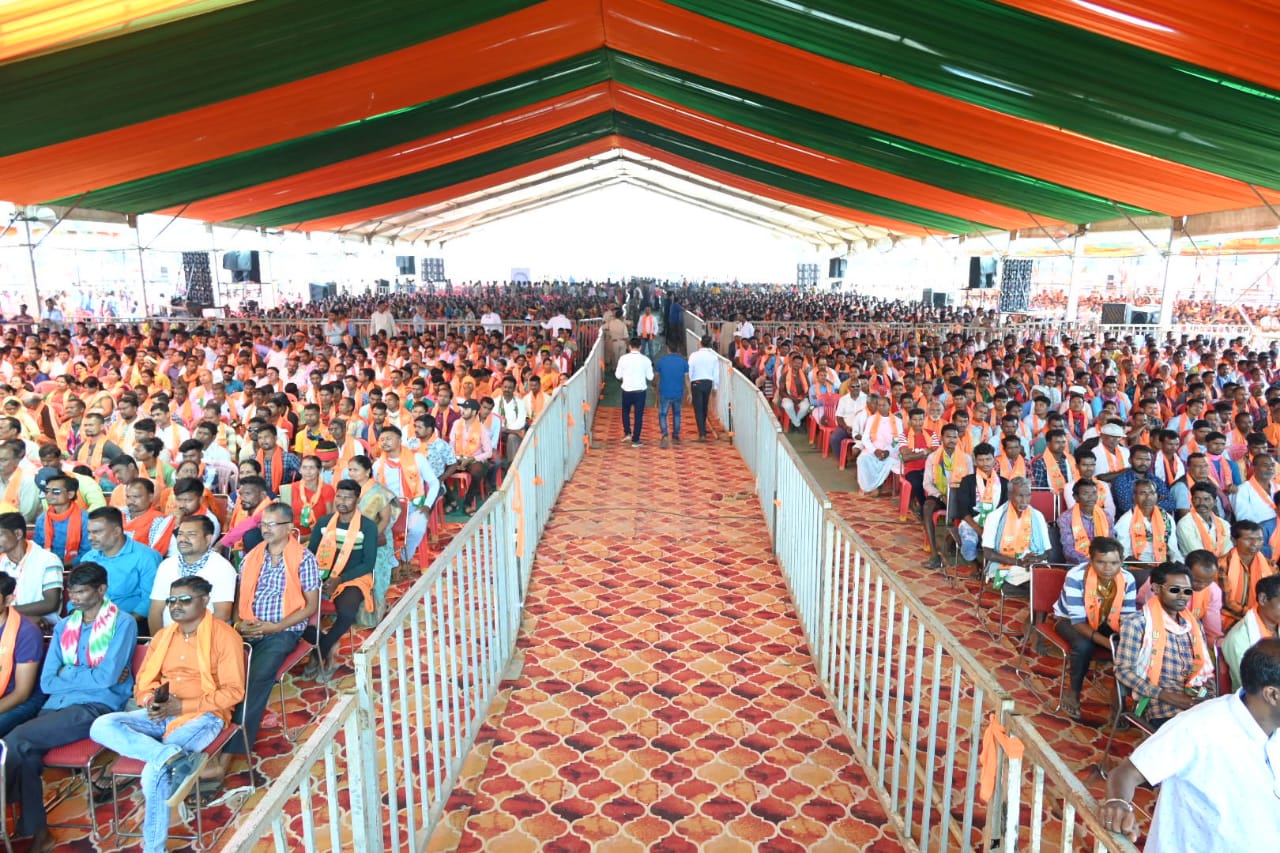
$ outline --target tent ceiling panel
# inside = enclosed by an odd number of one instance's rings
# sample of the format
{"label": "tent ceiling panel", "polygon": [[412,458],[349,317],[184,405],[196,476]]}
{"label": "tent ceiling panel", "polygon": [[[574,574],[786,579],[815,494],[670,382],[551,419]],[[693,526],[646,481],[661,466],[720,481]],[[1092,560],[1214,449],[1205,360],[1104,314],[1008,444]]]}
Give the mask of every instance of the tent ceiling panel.
{"label": "tent ceiling panel", "polygon": [[[84,0],[19,0],[0,9],[0,196],[23,204],[58,203],[132,213],[155,211],[268,227],[358,229],[363,234],[427,233],[448,223],[451,234],[609,182],[626,182],[733,216],[755,217],[777,232],[841,241],[869,226],[896,234],[1014,230],[1147,215],[1183,216],[1280,204],[1280,74],[1274,66],[1280,35],[1263,0],[1182,4],[1167,0],[938,0],[934,3],[761,0],[464,0],[340,2],[336,0],[140,0],[126,4]],[[434,223],[425,209],[479,191],[490,201]],[[581,157],[604,157],[608,164],[579,169]]]}

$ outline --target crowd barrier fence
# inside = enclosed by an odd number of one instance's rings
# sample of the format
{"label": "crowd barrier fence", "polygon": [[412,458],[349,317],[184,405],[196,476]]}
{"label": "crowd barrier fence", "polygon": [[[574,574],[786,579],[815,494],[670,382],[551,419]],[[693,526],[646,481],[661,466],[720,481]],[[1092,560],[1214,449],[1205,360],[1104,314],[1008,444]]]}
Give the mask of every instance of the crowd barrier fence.
{"label": "crowd barrier fence", "polygon": [[[1130,841],[1106,832],[1096,818],[1096,801],[1026,719],[1017,715],[1013,698],[835,510],[782,431],[768,400],[744,374],[722,357],[715,410],[753,474],[777,556],[815,666],[829,698],[899,838],[909,849],[922,851],[1075,850],[1080,837],[1089,837],[1094,851],[1137,853]],[[990,791],[981,790],[985,769]]]}
{"label": "crowd barrier fence", "polygon": [[350,835],[341,845],[319,836],[307,839],[307,851],[422,851],[442,815],[465,760],[495,699],[515,649],[536,546],[558,495],[589,447],[591,427],[600,393],[602,345],[598,332],[581,367],[552,399],[529,430],[498,489],[354,652],[356,694],[344,696],[317,729],[307,734],[286,774],[240,823],[232,849],[247,850],[269,836],[284,851],[282,816],[293,806],[308,812],[313,795],[309,780],[318,773],[339,780],[328,788],[330,809],[336,813],[345,794]]}

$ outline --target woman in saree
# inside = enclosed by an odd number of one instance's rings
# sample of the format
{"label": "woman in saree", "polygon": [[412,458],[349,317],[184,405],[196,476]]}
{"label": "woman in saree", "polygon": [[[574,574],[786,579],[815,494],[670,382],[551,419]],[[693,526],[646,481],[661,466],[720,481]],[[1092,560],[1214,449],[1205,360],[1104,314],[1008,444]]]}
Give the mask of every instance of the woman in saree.
{"label": "woman in saree", "polygon": [[347,476],[359,483],[362,489],[358,508],[362,515],[375,522],[378,528],[378,545],[374,573],[374,598],[376,610],[373,615],[374,625],[385,614],[387,593],[391,582],[392,574],[398,563],[395,555],[393,526],[401,511],[394,493],[373,479],[373,462],[368,456],[359,455],[352,458],[348,464]]}

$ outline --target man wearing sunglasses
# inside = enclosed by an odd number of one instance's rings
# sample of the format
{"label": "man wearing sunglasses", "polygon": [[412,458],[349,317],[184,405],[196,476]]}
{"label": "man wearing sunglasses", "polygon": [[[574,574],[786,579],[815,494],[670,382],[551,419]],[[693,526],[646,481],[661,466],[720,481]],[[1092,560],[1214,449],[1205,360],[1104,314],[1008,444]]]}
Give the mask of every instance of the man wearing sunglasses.
{"label": "man wearing sunglasses", "polygon": [[208,606],[212,585],[198,574],[174,580],[165,601],[173,621],[154,636],[140,670],[133,693],[140,709],[107,714],[94,720],[89,737],[120,755],[144,762],[142,781],[146,807],[143,829],[144,853],[165,851],[170,821],[170,809],[186,797],[208,757],[203,751],[229,722],[234,707],[244,697],[245,681],[244,654],[238,632],[209,613]]}
{"label": "man wearing sunglasses", "polygon": [[1151,726],[1158,728],[1181,711],[1190,708],[1206,697],[1213,682],[1214,656],[1200,622],[1188,609],[1194,591],[1190,570],[1181,562],[1164,562],[1152,570],[1151,585],[1154,594],[1145,604],[1123,622],[1115,662],[1118,681],[1138,704]]}

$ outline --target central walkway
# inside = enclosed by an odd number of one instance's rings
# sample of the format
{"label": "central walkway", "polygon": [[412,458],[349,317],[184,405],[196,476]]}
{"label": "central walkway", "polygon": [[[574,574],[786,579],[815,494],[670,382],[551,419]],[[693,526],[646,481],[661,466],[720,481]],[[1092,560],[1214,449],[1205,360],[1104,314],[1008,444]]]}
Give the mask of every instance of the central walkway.
{"label": "central walkway", "polygon": [[494,709],[432,846],[470,851],[707,851],[901,850],[822,692],[772,550],[747,467],[727,441],[698,444],[691,411],[685,410],[684,444],[660,450],[655,409],[648,408],[643,449],[621,442],[620,409],[601,408],[594,431],[601,447],[590,451],[564,490],[538,549],[519,646],[524,670],[507,685],[505,706]]}

